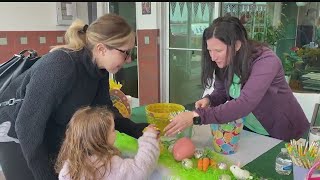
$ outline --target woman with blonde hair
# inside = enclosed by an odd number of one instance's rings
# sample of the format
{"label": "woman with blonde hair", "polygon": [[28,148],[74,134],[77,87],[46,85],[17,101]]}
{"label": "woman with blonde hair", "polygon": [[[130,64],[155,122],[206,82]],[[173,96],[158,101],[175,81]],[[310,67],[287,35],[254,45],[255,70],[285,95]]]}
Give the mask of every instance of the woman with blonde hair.
{"label": "woman with blonde hair", "polygon": [[[135,43],[135,35],[132,29],[126,21],[120,16],[113,14],[107,14],[100,17],[89,25],[87,25],[80,20],[75,20],[67,30],[65,34],[65,45],[56,46],[47,54],[40,59],[29,69],[23,74],[14,80],[0,96],[0,102],[7,101],[13,97],[18,100],[11,106],[4,106],[0,107],[0,120],[11,122],[12,125],[8,131],[8,137],[18,138],[18,141],[6,142],[0,141],[0,162],[5,175],[6,179],[44,179],[46,180],[57,179],[57,175],[54,171],[54,164],[65,134],[66,127],[71,117],[78,108],[84,106],[99,106],[103,105],[107,106],[114,112],[115,129],[137,138],[142,135],[142,130],[149,124],[145,123],[137,124],[126,118],[122,117],[118,110],[113,105],[109,93],[109,73],[116,73],[126,63],[131,62],[131,53]],[[16,173],[18,169],[20,173]]]}
{"label": "woman with blonde hair", "polygon": [[114,145],[116,137],[116,132],[114,126],[114,121],[113,114],[105,107],[84,107],[75,112],[71,120],[66,131],[66,136],[61,148],[56,165],[56,170],[59,175],[59,180],[101,179],[99,180],[110,179],[148,179],[152,172],[156,167],[160,151],[159,148],[159,141],[158,137],[159,133],[153,125],[149,125],[144,133],[138,140],[139,148],[137,153],[134,158],[121,159],[119,150]]}

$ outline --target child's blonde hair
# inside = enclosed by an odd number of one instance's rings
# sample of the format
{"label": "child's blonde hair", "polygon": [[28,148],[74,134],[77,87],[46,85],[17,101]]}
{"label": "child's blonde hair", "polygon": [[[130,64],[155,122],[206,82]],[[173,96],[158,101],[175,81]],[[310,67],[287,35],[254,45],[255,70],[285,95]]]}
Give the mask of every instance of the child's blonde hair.
{"label": "child's blonde hair", "polygon": [[[110,132],[114,116],[112,112],[105,107],[91,107],[87,106],[76,111],[68,125],[66,132],[66,136],[59,153],[55,168],[58,174],[67,160],[68,163],[69,175],[71,179],[75,180],[86,179],[99,179],[103,177],[106,172],[106,168],[110,167],[110,163],[112,156],[120,154],[119,150],[114,147],[113,144],[109,144],[108,139],[108,132]],[[89,158],[93,155],[97,156],[95,160]]]}

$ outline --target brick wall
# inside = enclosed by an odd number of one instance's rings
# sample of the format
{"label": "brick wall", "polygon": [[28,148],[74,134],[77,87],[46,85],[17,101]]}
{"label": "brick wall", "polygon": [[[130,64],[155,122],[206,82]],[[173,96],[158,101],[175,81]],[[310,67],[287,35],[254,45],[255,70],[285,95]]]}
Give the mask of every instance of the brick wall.
{"label": "brick wall", "polygon": [[[148,30],[147,29],[143,30],[137,30],[138,48],[138,56],[139,86],[139,100],[141,105],[160,102],[160,53],[158,41],[159,33],[159,29],[152,29]],[[0,31],[0,64],[8,60],[15,54],[25,49],[33,49],[37,51],[39,55],[43,55],[49,52],[51,46],[59,44],[64,44],[64,35],[65,31]]]}
{"label": "brick wall", "polygon": [[140,105],[144,105],[154,103],[160,102],[160,52],[158,40],[159,34],[159,29],[148,29],[143,30],[137,30],[138,48],[138,55],[139,87],[139,97]]}
{"label": "brick wall", "polygon": [[0,31],[0,63],[2,63],[8,60],[15,54],[23,50],[24,49],[33,49],[37,51],[39,55],[43,55],[47,53],[50,49],[50,45],[51,46],[64,43],[64,35],[65,31]]}

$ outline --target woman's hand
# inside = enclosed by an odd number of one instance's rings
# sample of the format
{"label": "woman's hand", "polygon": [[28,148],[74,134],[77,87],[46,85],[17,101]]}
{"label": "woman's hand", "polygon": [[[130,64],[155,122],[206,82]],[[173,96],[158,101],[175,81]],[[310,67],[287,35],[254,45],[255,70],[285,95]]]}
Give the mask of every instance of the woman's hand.
{"label": "woman's hand", "polygon": [[210,102],[209,98],[205,97],[205,98],[199,100],[195,103],[195,107],[196,109],[201,108],[205,108],[209,106]]}
{"label": "woman's hand", "polygon": [[177,115],[171,120],[170,124],[167,125],[164,129],[165,135],[168,136],[173,136],[189,127],[193,125],[193,121],[194,113],[192,112],[182,112]]}

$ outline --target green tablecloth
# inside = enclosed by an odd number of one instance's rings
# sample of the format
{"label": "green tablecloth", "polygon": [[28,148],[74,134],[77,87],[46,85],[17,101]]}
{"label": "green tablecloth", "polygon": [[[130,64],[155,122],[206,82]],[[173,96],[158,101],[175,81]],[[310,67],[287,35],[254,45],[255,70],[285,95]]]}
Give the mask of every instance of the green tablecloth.
{"label": "green tablecloth", "polygon": [[[279,179],[288,180],[286,179],[291,180],[293,179],[293,173],[287,176],[283,175],[279,175],[275,170],[275,161],[276,157],[281,150],[284,146],[284,142],[282,142],[277,145],[260,156],[251,162],[247,164],[244,168],[257,175],[263,178],[281,180]],[[131,119],[135,122],[144,122],[148,121],[146,119],[145,106],[140,106],[142,107],[137,107],[132,109],[132,114]]]}

